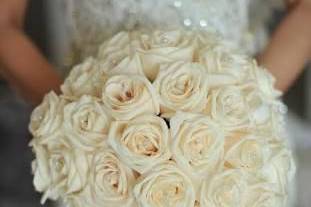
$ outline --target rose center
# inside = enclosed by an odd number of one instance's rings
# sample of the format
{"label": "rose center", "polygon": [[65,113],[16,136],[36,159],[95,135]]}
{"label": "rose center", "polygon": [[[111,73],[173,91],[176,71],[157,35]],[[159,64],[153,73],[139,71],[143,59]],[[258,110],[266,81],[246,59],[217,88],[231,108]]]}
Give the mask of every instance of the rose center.
{"label": "rose center", "polygon": [[118,96],[116,98],[121,102],[127,102],[131,100],[134,96],[134,94],[132,90],[127,90],[122,93],[118,94]]}
{"label": "rose center", "polygon": [[110,185],[111,186],[113,187],[111,188],[118,189],[118,185],[119,185],[118,181],[118,177],[117,173],[113,172],[108,176],[107,181]]}
{"label": "rose center", "polygon": [[188,75],[184,75],[175,81],[174,86],[172,92],[175,96],[186,96],[192,93],[193,88],[192,79],[187,76]]}
{"label": "rose center", "polygon": [[139,94],[140,91],[136,91],[139,90],[140,90],[141,84],[140,86],[138,82],[138,87],[136,84],[135,86],[133,82],[120,82],[122,83],[117,83],[111,84],[107,87],[106,88],[106,92],[110,98],[110,99],[114,105],[122,105],[132,101],[135,96],[136,92]]}
{"label": "rose center", "polygon": [[223,101],[224,113],[233,116],[238,116],[242,114],[245,110],[245,106],[244,101],[242,97],[238,95],[231,95],[224,97],[222,103]]}
{"label": "rose center", "polygon": [[241,159],[243,167],[249,168],[253,168],[257,167],[261,165],[262,161],[261,159],[262,155],[260,148],[260,146],[256,143],[252,141],[248,141],[242,145],[241,152]]}
{"label": "rose center", "polygon": [[84,131],[89,131],[93,128],[92,122],[93,124],[96,118],[96,113],[93,111],[87,110],[82,111],[78,112],[82,114],[78,114],[80,115],[79,120],[80,123],[76,123],[80,125],[80,129]]}
{"label": "rose center", "polygon": [[107,163],[105,167],[104,166],[105,172],[102,178],[104,183],[105,183],[105,186],[110,186],[111,191],[116,192],[114,193],[119,193],[120,189],[119,188],[120,183],[119,179],[120,177],[120,173],[118,168],[115,164],[111,163]]}
{"label": "rose center", "polygon": [[158,135],[151,132],[148,132],[140,131],[133,134],[132,134],[130,138],[126,144],[129,149],[136,154],[147,156],[152,156],[156,155],[159,150],[159,146],[158,139]]}
{"label": "rose center", "polygon": [[60,173],[64,170],[65,162],[64,158],[62,157],[57,156],[57,157],[52,158],[51,163],[52,161],[52,165],[55,171],[59,173]]}
{"label": "rose center", "polygon": [[167,183],[170,181],[164,181],[162,182],[158,182],[156,186],[154,186],[152,195],[152,199],[154,203],[159,205],[160,206],[176,206],[183,198],[184,200],[184,191],[182,183]]}
{"label": "rose center", "polygon": [[187,143],[189,150],[187,153],[191,156],[191,160],[190,163],[193,164],[196,162],[205,158],[207,158],[208,153],[210,148],[213,144],[213,139],[209,134],[209,133],[206,128],[202,128],[202,129],[193,133],[191,137]]}

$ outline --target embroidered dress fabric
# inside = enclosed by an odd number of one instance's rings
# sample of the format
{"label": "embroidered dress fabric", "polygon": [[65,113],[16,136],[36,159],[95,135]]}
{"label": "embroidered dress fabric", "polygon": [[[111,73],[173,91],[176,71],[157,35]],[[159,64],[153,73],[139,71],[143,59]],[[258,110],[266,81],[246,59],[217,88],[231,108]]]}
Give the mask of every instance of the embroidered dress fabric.
{"label": "embroidered dress fabric", "polygon": [[73,53],[79,53],[79,60],[93,54],[97,51],[99,44],[109,37],[122,30],[158,28],[156,29],[185,27],[213,32],[221,36],[230,42],[236,47],[244,52],[253,55],[264,47],[267,37],[267,22],[272,13],[275,9],[283,7],[283,0],[277,0],[193,0],[129,0],[125,1],[121,0],[67,0],[67,6],[68,24],[73,41]]}

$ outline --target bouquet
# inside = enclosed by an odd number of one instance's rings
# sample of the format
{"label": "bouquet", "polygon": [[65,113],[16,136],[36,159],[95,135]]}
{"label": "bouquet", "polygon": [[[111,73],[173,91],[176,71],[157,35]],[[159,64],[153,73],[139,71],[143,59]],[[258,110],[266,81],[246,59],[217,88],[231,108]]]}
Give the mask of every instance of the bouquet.
{"label": "bouquet", "polygon": [[279,100],[281,94],[273,87],[274,79],[266,70],[258,66],[255,61],[234,50],[226,43],[211,34],[194,31],[172,30],[174,31],[130,32],[121,32],[99,46],[97,57],[91,57],[74,67],[62,86],[62,94],[58,96],[53,92],[48,93],[42,103],[32,113],[30,127],[33,138],[31,145],[36,157],[32,164],[35,190],[43,193],[42,204],[48,199],[61,199],[67,206],[76,207],[236,207],[285,207],[288,201],[288,193],[295,171],[295,167],[290,148],[286,140],[283,121],[286,108]]}

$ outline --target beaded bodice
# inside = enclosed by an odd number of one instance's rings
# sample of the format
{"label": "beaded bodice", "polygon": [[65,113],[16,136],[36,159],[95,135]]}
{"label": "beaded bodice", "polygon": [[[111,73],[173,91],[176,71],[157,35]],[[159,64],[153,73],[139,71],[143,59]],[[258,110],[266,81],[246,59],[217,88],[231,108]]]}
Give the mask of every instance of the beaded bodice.
{"label": "beaded bodice", "polygon": [[119,31],[125,29],[130,30],[136,28],[158,28],[183,27],[201,29],[216,33],[232,43],[237,47],[250,54],[254,54],[264,46],[266,37],[266,28],[265,23],[271,12],[275,7],[282,4],[282,0],[155,0],[67,0],[69,12],[69,22],[75,46],[82,54],[82,56],[87,56],[95,52],[100,42]]}

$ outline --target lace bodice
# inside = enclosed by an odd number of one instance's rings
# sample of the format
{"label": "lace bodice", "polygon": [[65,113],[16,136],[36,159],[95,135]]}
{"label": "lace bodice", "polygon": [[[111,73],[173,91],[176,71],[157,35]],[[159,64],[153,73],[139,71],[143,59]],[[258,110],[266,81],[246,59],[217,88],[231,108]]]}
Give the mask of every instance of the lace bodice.
{"label": "lace bodice", "polygon": [[264,46],[266,37],[266,28],[265,23],[271,12],[275,8],[282,5],[282,0],[180,0],[99,0],[67,0],[68,16],[71,33],[76,51],[80,51],[80,58],[90,55],[96,51],[98,44],[117,32],[125,29],[130,30],[136,28],[145,28],[186,27],[207,30],[218,34],[231,42],[237,47],[250,54],[254,54]]}

